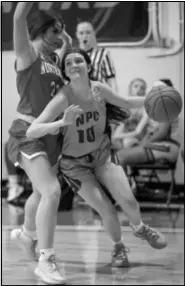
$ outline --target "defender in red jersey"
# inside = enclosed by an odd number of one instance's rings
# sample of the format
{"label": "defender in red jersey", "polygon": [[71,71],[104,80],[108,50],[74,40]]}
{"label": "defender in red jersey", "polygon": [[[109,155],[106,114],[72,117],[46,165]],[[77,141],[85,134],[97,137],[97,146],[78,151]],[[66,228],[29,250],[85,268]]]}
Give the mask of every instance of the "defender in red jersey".
{"label": "defender in red jersey", "polygon": [[[20,100],[17,109],[17,117],[13,122],[9,131],[10,135],[8,144],[9,156],[13,163],[18,164],[25,170],[33,185],[33,193],[28,199],[25,206],[25,216],[23,229],[14,229],[11,234],[12,238],[17,239],[32,257],[35,257],[35,247],[38,236],[38,248],[40,252],[39,262],[35,272],[41,279],[47,283],[53,284],[62,284],[64,279],[59,272],[56,265],[53,245],[57,214],[61,190],[56,174],[52,166],[56,164],[60,151],[60,147],[58,143],[58,135],[53,135],[49,134],[39,139],[29,140],[26,136],[26,132],[30,125],[40,114],[57,92],[57,90],[63,86],[63,82],[59,66],[60,61],[64,52],[71,44],[71,39],[65,31],[63,21],[60,15],[52,12],[40,11],[30,17],[27,24],[27,17],[34,2],[18,2],[14,16],[14,47],[16,58],[15,68],[17,73],[17,89],[20,96]],[[59,56],[54,55],[55,63],[53,60],[53,54],[56,49],[60,49]]]}
{"label": "defender in red jersey", "polygon": [[[31,125],[27,131],[28,138],[38,138],[64,126],[63,132],[63,140],[62,157],[60,161],[60,167],[62,172],[69,182],[73,182],[78,189],[79,195],[93,208],[99,213],[103,221],[106,230],[114,244],[114,249],[112,255],[112,266],[119,267],[128,267],[127,249],[121,239],[121,227],[114,207],[102,189],[101,185],[107,188],[129,218],[131,226],[135,235],[145,240],[154,248],[160,249],[165,247],[167,243],[163,234],[146,225],[142,221],[139,205],[134,196],[130,187],[128,180],[122,167],[115,164],[110,160],[110,140],[105,131],[106,123],[106,117],[105,102],[109,102],[114,105],[129,109],[143,106],[144,102],[144,98],[136,96],[124,98],[117,95],[106,85],[97,81],[90,81],[88,74],[90,70],[90,58],[83,50],[75,49],[65,53],[62,63],[62,69],[63,77],[69,80],[69,84],[63,87],[60,92],[47,106],[41,114]],[[72,114],[69,113],[69,108],[74,108],[73,105],[79,106],[78,110],[80,113],[77,118]],[[53,116],[56,117],[64,111],[64,117],[53,123]],[[65,106],[70,105],[66,110]]]}

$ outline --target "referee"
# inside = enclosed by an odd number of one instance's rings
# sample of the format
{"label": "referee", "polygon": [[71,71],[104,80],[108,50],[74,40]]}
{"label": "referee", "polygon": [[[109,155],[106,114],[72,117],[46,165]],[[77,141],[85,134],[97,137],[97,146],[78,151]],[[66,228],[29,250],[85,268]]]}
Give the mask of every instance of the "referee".
{"label": "referee", "polygon": [[97,42],[95,32],[92,23],[88,21],[82,21],[77,24],[76,31],[76,36],[78,40],[79,44],[79,47],[87,52],[91,59],[92,67],[92,68],[90,76],[92,79],[106,83],[113,89],[113,91],[117,93],[118,91],[116,80],[115,68],[114,67],[110,54],[105,48],[101,48],[97,46]]}

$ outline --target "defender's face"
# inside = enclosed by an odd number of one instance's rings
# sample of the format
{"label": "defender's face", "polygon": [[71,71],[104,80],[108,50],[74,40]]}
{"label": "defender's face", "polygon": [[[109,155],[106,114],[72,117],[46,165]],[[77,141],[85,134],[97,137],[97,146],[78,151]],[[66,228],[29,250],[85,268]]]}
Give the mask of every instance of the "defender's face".
{"label": "defender's face", "polygon": [[43,36],[43,40],[45,48],[51,52],[51,53],[55,51],[57,49],[61,48],[63,43],[62,38],[62,34],[63,28],[61,23],[57,21],[54,25],[48,28]]}

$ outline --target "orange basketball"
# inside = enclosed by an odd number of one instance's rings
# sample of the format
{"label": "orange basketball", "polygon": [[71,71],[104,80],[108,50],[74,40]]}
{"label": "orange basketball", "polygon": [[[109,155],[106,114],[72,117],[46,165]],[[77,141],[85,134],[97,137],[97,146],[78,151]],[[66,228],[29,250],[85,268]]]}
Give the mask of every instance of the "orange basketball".
{"label": "orange basketball", "polygon": [[160,85],[152,88],[150,92],[147,95],[144,103],[145,109],[149,117],[154,120],[158,122],[168,122],[174,120],[180,113],[182,109],[182,100],[181,96],[177,90],[175,88],[164,85]]}

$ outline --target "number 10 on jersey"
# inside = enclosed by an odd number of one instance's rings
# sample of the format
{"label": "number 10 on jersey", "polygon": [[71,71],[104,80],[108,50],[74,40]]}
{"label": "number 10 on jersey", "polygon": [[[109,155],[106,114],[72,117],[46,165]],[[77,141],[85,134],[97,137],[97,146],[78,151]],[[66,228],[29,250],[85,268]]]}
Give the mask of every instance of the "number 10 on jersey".
{"label": "number 10 on jersey", "polygon": [[94,142],[95,140],[95,135],[94,126],[91,127],[85,130],[77,130],[78,134],[79,143],[90,142]]}

